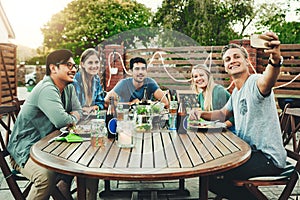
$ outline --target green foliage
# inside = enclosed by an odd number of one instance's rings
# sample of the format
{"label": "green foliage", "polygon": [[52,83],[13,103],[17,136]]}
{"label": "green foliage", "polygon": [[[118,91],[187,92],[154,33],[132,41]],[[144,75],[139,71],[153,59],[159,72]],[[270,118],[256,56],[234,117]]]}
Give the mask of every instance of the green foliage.
{"label": "green foliage", "polygon": [[148,27],[152,16],[150,9],[146,8],[143,4],[137,3],[136,1],[116,0],[92,0],[88,1],[84,0],[75,0],[70,3],[67,6],[64,10],[54,15],[48,23],[42,28],[42,32],[44,35],[44,46],[49,50],[53,49],[64,48],[69,49],[74,52],[77,56],[81,54],[84,49],[91,47],[95,47],[109,37],[128,30],[143,27]]}
{"label": "green foliage", "polygon": [[158,26],[160,27],[178,31],[189,36],[201,45],[218,45],[227,44],[229,40],[241,38],[241,35],[234,31],[231,24],[237,21],[241,21],[248,17],[249,19],[253,7],[249,7],[251,1],[245,1],[229,0],[225,1],[211,0],[188,0],[184,1],[176,0],[164,0],[162,6],[155,15],[153,22],[153,26]]}
{"label": "green foliage", "polygon": [[300,22],[285,22],[278,26],[273,27],[273,31],[277,33],[279,36],[282,44],[300,44]]}
{"label": "green foliage", "polygon": [[256,27],[261,31],[263,32],[265,30],[270,30],[274,32],[279,36],[281,43],[286,44],[299,44],[300,42],[300,22],[287,22],[286,19],[286,14],[288,10],[289,9],[282,9],[283,5],[279,6],[276,4],[263,4],[263,6],[267,9],[264,9],[265,12],[260,13],[258,22],[256,23]]}
{"label": "green foliage", "polygon": [[37,62],[41,65],[45,65],[46,57],[47,56],[37,56],[33,57],[26,61],[26,64],[31,65],[36,65],[37,63]]}
{"label": "green foliage", "polygon": [[[264,32],[270,30],[278,34],[282,43],[300,43],[299,38],[299,22],[288,22],[285,20],[288,9],[290,9],[290,0],[288,0],[282,3],[276,2],[261,3],[260,1],[250,0],[246,0],[242,1],[238,0],[225,0],[221,1],[217,0],[164,0],[161,8],[159,8],[153,19],[153,26],[157,26],[161,28],[166,28],[175,31],[175,30],[187,35],[203,46],[218,45],[222,45],[226,44],[233,39],[241,39],[245,34],[247,29],[255,31]],[[293,8],[299,15],[300,8]]]}

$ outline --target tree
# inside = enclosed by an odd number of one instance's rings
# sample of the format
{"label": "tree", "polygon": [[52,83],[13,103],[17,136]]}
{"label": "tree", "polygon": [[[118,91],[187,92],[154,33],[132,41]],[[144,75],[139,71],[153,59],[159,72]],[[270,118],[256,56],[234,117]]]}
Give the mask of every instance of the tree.
{"label": "tree", "polygon": [[[299,22],[287,22],[285,18],[290,4],[291,0],[280,3],[279,2],[273,3],[266,3],[256,0],[246,0],[242,1],[238,0],[225,0],[221,1],[217,0],[164,0],[161,9],[160,7],[154,17],[153,26],[158,26],[161,28],[166,28],[178,31],[187,35],[202,45],[222,45],[227,44],[229,40],[242,38],[252,32],[263,32],[267,30],[273,31],[279,35],[282,43],[299,43]],[[300,13],[300,8],[294,8],[297,13]]]}
{"label": "tree", "polygon": [[280,6],[273,4],[263,4],[262,6],[266,7],[265,12],[260,13],[258,16],[259,19],[257,21],[256,26],[259,31],[262,32],[266,30],[270,30],[274,32],[279,36],[281,43],[286,44],[299,44],[300,42],[300,22],[292,21],[286,21],[286,15],[290,8],[289,1],[286,9],[282,3]]}
{"label": "tree", "polygon": [[253,8],[253,0],[240,1],[238,0],[227,0],[223,1],[213,0],[188,0],[184,1],[176,0],[164,0],[162,6],[158,11],[154,17],[153,24],[165,28],[169,28],[183,33],[191,37],[202,45],[220,45],[228,43],[229,40],[234,39],[241,38],[242,34],[234,31],[233,24],[239,22],[245,26],[251,20]]}
{"label": "tree", "polygon": [[54,15],[48,23],[41,29],[44,36],[44,51],[48,51],[52,49],[64,48],[69,49],[75,53],[75,55],[80,55],[84,49],[91,47],[95,47],[105,39],[124,31],[136,28],[145,27],[149,26],[152,15],[149,9],[142,4],[135,2],[137,1],[115,0],[92,0],[88,1],[84,0],[75,0],[68,4],[64,10]]}

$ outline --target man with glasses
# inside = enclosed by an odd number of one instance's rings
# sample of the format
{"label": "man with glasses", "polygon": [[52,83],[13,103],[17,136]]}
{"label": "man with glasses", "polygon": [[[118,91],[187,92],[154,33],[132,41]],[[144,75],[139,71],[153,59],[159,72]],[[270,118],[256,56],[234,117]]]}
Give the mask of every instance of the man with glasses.
{"label": "man with glasses", "polygon": [[26,100],[18,116],[7,148],[12,157],[11,163],[14,169],[19,171],[33,183],[27,199],[49,199],[50,194],[56,183],[57,174],[36,164],[30,157],[30,149],[33,144],[50,133],[57,129],[77,123],[80,119],[81,113],[81,107],[75,92],[74,86],[71,84],[78,69],[74,62],[72,53],[68,50],[56,50],[49,54],[46,61],[46,77],[36,85],[29,96]]}
{"label": "man with glasses", "polygon": [[164,93],[159,87],[155,80],[151,78],[147,77],[147,64],[144,58],[139,57],[135,57],[130,60],[130,69],[132,72],[132,77],[121,80],[118,83],[107,95],[104,102],[109,103],[109,96],[119,97],[119,102],[130,102],[131,104],[138,103],[145,97],[149,100],[153,99],[160,100],[165,104],[165,107],[168,107],[169,104],[167,98],[164,98]]}

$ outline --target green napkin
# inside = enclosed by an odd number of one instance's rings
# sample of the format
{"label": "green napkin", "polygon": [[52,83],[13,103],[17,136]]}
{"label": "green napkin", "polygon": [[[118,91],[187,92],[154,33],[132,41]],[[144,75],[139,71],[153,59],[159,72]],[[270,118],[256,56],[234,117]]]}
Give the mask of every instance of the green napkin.
{"label": "green napkin", "polygon": [[67,136],[63,137],[58,136],[58,137],[55,138],[55,141],[70,142],[70,143],[75,142],[83,142],[83,138],[75,134],[71,133],[70,132]]}

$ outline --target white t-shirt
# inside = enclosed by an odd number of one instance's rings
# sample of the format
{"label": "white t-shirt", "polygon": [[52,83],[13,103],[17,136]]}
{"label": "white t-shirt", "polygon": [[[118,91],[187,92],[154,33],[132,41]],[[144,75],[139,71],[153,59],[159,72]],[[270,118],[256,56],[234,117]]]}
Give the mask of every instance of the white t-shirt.
{"label": "white t-shirt", "polygon": [[261,150],[268,158],[272,159],[275,165],[280,168],[284,168],[286,163],[286,152],[283,144],[278,115],[273,91],[268,96],[264,97],[259,90],[256,82],[261,74],[250,75],[240,90],[234,89],[232,93],[231,97],[225,106],[226,110],[233,111],[234,116],[236,135],[248,143],[251,147],[253,149]]}

